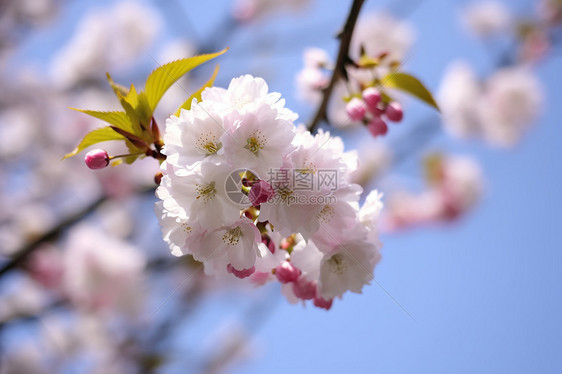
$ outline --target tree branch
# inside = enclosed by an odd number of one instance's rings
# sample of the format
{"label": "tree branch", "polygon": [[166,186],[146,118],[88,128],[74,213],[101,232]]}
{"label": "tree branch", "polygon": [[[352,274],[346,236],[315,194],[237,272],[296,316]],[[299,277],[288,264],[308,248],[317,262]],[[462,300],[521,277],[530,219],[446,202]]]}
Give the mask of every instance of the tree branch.
{"label": "tree branch", "polygon": [[327,121],[327,107],[335,85],[337,81],[345,72],[345,64],[348,59],[348,55],[350,44],[357,19],[364,1],[365,0],[354,0],[346,22],[343,29],[338,36],[340,40],[340,45],[336,63],[329,84],[324,90],[322,100],[314,117],[307,127],[310,132],[314,132],[322,121]]}
{"label": "tree branch", "polygon": [[[37,247],[42,243],[55,239],[62,231],[78,222],[94,211],[106,201],[112,198],[106,195],[103,195],[79,211],[61,221],[51,229],[19,249],[15,253],[0,269],[0,277],[18,266],[25,261],[30,254],[34,252]],[[138,192],[142,194],[149,193],[154,194],[154,188],[150,188],[142,190]]]}
{"label": "tree branch", "polygon": [[57,225],[34,240],[28,243],[15,252],[14,256],[5,264],[0,269],[0,277],[22,263],[41,243],[54,239],[67,227],[77,222],[90,213],[96,210],[103,202],[107,200],[107,196],[102,196],[78,212],[68,217],[57,224]]}

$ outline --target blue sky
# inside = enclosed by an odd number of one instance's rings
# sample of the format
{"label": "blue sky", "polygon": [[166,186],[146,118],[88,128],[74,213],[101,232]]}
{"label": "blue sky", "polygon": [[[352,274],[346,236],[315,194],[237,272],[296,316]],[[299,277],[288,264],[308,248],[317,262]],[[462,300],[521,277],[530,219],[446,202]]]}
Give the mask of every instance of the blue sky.
{"label": "blue sky", "polygon": [[[443,135],[436,136],[427,147],[472,155],[481,163],[486,179],[486,192],[482,202],[471,213],[455,224],[384,235],[383,259],[375,271],[377,282],[365,288],[362,295],[348,294],[329,311],[290,305],[279,294],[276,288],[256,292],[267,294],[264,320],[252,335],[253,358],[232,368],[234,373],[342,373],[558,373],[562,371],[562,246],[558,237],[562,230],[562,171],[561,92],[560,57],[552,57],[536,66],[536,72],[543,83],[546,99],[543,115],[517,148],[510,150],[496,150],[478,142],[459,143]],[[338,48],[332,37],[343,22],[351,1],[321,0],[309,12],[300,16],[282,16],[236,32],[225,43],[232,48],[221,61],[220,79],[223,83],[240,74],[249,73],[266,77],[272,90],[281,92],[287,100],[287,106],[298,112],[304,121],[311,116],[311,110],[294,97],[293,76],[300,68],[303,48],[318,45],[333,53]],[[433,90],[437,88],[445,67],[452,59],[465,58],[481,73],[489,73],[493,66],[486,48],[477,40],[466,35],[459,23],[458,15],[461,2],[426,0],[408,16],[418,33],[413,56],[406,66]],[[231,305],[227,296],[221,295],[205,305],[198,318],[198,325],[185,331],[186,345],[194,345],[218,324],[227,319],[239,320],[253,330],[253,318],[242,318],[244,307]],[[169,22],[183,27],[171,27],[166,36],[191,28],[201,36],[211,32],[224,15],[226,1],[218,1],[211,12],[207,2],[187,5],[189,18]],[[28,49],[44,45],[34,56],[49,54],[75,22],[85,2],[79,0],[66,10],[65,21],[29,42]],[[403,127],[413,126],[416,119],[432,114],[429,108],[410,103]],[[403,178],[419,178],[415,157],[396,171]],[[389,1],[366,1],[365,12],[393,3]],[[528,10],[532,1],[508,2],[512,9]],[[402,1],[390,8],[401,13],[414,2]],[[246,56],[248,43],[260,46]],[[42,57],[35,57],[38,66]]]}

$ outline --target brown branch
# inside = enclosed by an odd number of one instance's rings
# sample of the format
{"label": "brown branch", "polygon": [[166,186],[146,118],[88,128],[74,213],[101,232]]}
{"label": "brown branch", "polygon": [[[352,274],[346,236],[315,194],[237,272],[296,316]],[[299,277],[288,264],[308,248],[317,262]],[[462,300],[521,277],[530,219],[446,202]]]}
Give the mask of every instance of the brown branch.
{"label": "brown branch", "polygon": [[350,44],[357,19],[364,1],[365,0],[354,0],[343,30],[337,35],[340,40],[340,45],[336,63],[328,86],[324,90],[322,100],[314,117],[308,126],[308,130],[312,133],[316,130],[321,121],[328,121],[327,114],[327,107],[335,85],[339,78],[345,74],[345,64],[349,58],[348,56]]}
{"label": "brown branch", "polygon": [[[56,239],[65,229],[75,224],[93,212],[107,200],[111,199],[111,196],[103,195],[79,211],[61,221],[55,226],[32,241],[26,244],[18,250],[16,250],[14,255],[0,269],[0,277],[10,271],[22,264],[30,254],[34,252],[39,245],[45,242]],[[147,189],[142,189],[138,192],[142,194],[148,193],[153,194],[154,192],[154,188]]]}
{"label": "brown branch", "polygon": [[96,210],[107,198],[106,196],[102,196],[78,212],[68,217],[57,224],[57,225],[34,240],[28,243],[15,252],[14,256],[5,264],[0,269],[0,277],[16,267],[26,260],[27,257],[42,243],[55,239],[66,227],[70,226],[79,221],[90,213]]}

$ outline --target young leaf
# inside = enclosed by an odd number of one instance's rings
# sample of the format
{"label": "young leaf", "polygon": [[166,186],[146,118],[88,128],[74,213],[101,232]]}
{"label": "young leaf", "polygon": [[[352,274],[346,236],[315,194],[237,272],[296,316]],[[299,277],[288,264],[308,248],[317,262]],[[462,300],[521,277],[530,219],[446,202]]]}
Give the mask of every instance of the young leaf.
{"label": "young leaf", "polygon": [[155,110],[156,106],[164,94],[172,84],[189,71],[205,62],[221,55],[227,51],[227,49],[222,50],[222,51],[215,53],[196,56],[175,61],[161,66],[153,71],[149,76],[146,83],[145,90],[151,110]]}
{"label": "young leaf", "polygon": [[131,84],[131,86],[127,94],[124,98],[134,109],[138,104],[138,94],[133,84]]}
{"label": "young leaf", "polygon": [[386,75],[382,80],[383,86],[390,88],[395,88],[405,92],[415,97],[438,110],[439,112],[439,108],[432,95],[430,92],[418,79],[411,75],[405,73],[393,72]]}
{"label": "young leaf", "polygon": [[200,101],[202,92],[208,87],[212,86],[215,80],[219,70],[219,65],[216,65],[215,69],[210,79],[201,87],[188,98],[177,110],[174,114],[175,116],[179,116],[181,112],[181,109],[191,110],[191,107],[193,99],[197,99],[197,101]]}
{"label": "young leaf", "polygon": [[102,120],[110,124],[127,131],[131,132],[133,128],[130,119],[125,112],[121,111],[114,111],[110,112],[100,111],[85,110],[73,108],[69,108],[81,112]]}
{"label": "young leaf", "polygon": [[150,126],[150,122],[155,108],[151,108],[146,93],[140,92],[137,97],[138,102],[135,110],[143,127],[144,130],[147,130]]}
{"label": "young leaf", "polygon": [[106,75],[107,79],[110,84],[116,95],[119,99],[123,96],[127,96],[128,92],[127,88],[119,84],[115,83],[109,73],[106,73]]}
{"label": "young leaf", "polygon": [[131,123],[131,132],[136,135],[142,136],[142,130],[138,116],[135,110],[131,104],[127,101],[125,97],[121,97],[120,102],[125,111],[127,116],[129,119]]}
{"label": "young leaf", "polygon": [[74,150],[63,157],[65,159],[73,156],[90,146],[101,142],[113,140],[124,140],[125,138],[110,127],[103,127],[94,130],[90,132],[84,137],[80,143]]}

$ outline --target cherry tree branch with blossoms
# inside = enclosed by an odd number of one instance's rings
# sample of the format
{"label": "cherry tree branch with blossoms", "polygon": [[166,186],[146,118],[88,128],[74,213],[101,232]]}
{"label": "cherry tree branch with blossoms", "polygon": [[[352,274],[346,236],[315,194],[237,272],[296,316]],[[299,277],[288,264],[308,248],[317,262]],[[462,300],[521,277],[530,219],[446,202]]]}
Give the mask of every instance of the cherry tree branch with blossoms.
{"label": "cherry tree branch with blossoms", "polygon": [[[77,213],[50,220],[48,215],[24,215],[19,219],[27,224],[23,243],[12,244],[0,268],[1,281],[19,283],[17,292],[7,292],[0,313],[0,332],[3,339],[26,323],[47,327],[58,352],[43,352],[59,359],[55,371],[63,371],[65,357],[79,357],[78,349],[95,353],[94,363],[105,373],[122,371],[127,366],[139,372],[157,372],[168,362],[208,371],[225,370],[226,365],[247,353],[252,322],[240,335],[234,327],[216,339],[223,343],[194,358],[186,346],[178,348],[178,326],[189,325],[196,317],[195,308],[205,308],[204,298],[219,289],[235,290],[239,285],[276,283],[281,287],[245,293],[244,300],[262,292],[276,296],[280,288],[287,301],[329,310],[346,294],[363,292],[368,283],[376,283],[413,319],[412,315],[374,277],[382,246],[378,233],[434,223],[456,222],[474,207],[482,195],[482,170],[471,158],[434,152],[423,158],[424,188],[416,194],[386,187],[385,170],[418,156],[442,129],[435,116],[418,116],[402,107],[404,93],[443,112],[444,129],[456,136],[480,138],[504,147],[518,142],[539,111],[542,91],[528,67],[503,67],[481,79],[468,65],[455,65],[445,75],[436,101],[420,79],[399,70],[412,40],[409,27],[389,16],[359,17],[365,1],[353,0],[341,31],[335,64],[321,49],[305,52],[305,67],[297,79],[313,97],[313,117],[307,125],[300,125],[280,94],[269,89],[274,86],[266,69],[259,73],[267,79],[247,74],[248,66],[232,74],[225,88],[215,83],[219,66],[205,83],[174,84],[190,70],[207,61],[257,52],[264,44],[244,43],[257,50],[243,51],[233,34],[281,9],[298,10],[305,2],[272,2],[268,0],[239,0],[229,22],[223,25],[234,45],[225,57],[214,46],[225,41],[219,34],[206,39],[212,47],[200,44],[169,57],[150,55],[152,61],[172,61],[150,73],[143,90],[109,81],[120,107],[111,106],[105,95],[85,95],[75,102],[69,98],[93,87],[98,90],[103,72],[139,55],[140,40],[152,38],[158,19],[132,3],[95,16],[56,60],[60,97],[45,95],[75,107],[97,107],[75,115],[66,109],[51,122],[74,122],[49,133],[66,140],[53,149],[57,163],[47,162],[49,174],[59,179],[57,186],[78,186],[86,197]],[[509,48],[509,64],[545,55],[545,40],[553,43],[548,25],[559,24],[562,8],[549,1],[559,15],[538,26],[526,27]],[[488,9],[468,22],[478,30],[488,32],[504,27],[502,15]],[[246,313],[257,326],[272,315],[273,303],[256,298]],[[152,215],[153,189],[139,193],[155,173],[159,233],[153,233],[146,222]],[[105,140],[114,140],[106,149],[89,151],[84,161],[94,172],[83,173],[72,156]],[[181,107],[170,107],[163,93],[181,86]],[[343,149],[351,143],[347,130],[364,138],[367,145],[356,152]],[[14,142],[0,147],[0,155],[43,144]],[[9,368],[25,363],[10,349],[5,349]],[[57,161],[86,132],[84,139],[62,164]],[[33,121],[10,112],[5,123]],[[61,187],[55,205],[74,195]],[[107,54],[103,43],[119,46],[119,54]],[[396,126],[388,138],[389,123],[400,123],[405,116],[403,131]],[[65,319],[70,315],[74,319],[62,328],[53,316]],[[339,137],[318,128],[324,120]],[[65,178],[72,174],[80,181],[71,185]],[[36,89],[23,86],[26,99]],[[384,211],[381,194],[372,186],[385,190]],[[172,15],[179,2],[164,9]],[[116,76],[118,81],[130,80],[132,75]],[[101,121],[109,123],[106,127],[91,129]],[[162,248],[162,237],[174,257]],[[10,369],[35,374],[41,370]],[[33,113],[30,101],[21,107]],[[142,174],[144,183],[131,182]],[[151,27],[139,27],[138,18]],[[199,51],[211,53],[187,58]],[[52,184],[44,182],[44,195]],[[16,88],[9,102],[16,102]],[[14,140],[24,137],[2,136]]]}

